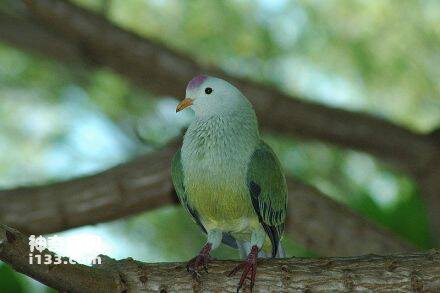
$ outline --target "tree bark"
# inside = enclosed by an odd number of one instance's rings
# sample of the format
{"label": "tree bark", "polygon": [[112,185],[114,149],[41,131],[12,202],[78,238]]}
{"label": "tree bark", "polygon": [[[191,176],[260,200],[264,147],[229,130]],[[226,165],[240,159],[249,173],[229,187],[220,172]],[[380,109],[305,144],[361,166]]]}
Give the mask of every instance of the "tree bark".
{"label": "tree bark", "polygon": [[170,177],[170,168],[171,158],[177,146],[171,146],[97,174],[52,184],[30,187],[17,188],[8,190],[0,190],[0,223],[4,223],[28,234],[38,235],[62,231],[72,228],[112,220],[177,202],[177,198],[173,194],[173,189]]}
{"label": "tree bark", "polygon": [[[138,292],[142,291],[161,292],[235,292],[239,276],[227,277],[227,273],[239,263],[235,261],[214,261],[210,263],[208,273],[203,273],[200,278],[194,278],[186,271],[184,263],[164,263],[148,264],[129,259],[117,261],[105,256],[100,256],[103,262],[93,267],[74,264],[50,265],[29,264],[29,249],[27,237],[15,230],[0,224],[0,260],[5,261],[16,270],[60,291],[77,292]],[[391,292],[437,292],[440,288],[440,253],[437,249],[426,252],[407,254],[398,254],[386,256],[370,255],[356,257],[268,259],[258,261],[257,281],[254,288],[255,292],[314,292],[318,291],[333,292],[362,291]],[[53,254],[46,250],[42,254]]]}
{"label": "tree bark", "polygon": [[[69,263],[57,265],[30,264],[29,258],[30,250],[28,238],[16,230],[0,224],[0,260],[5,262],[17,271],[31,277],[40,282],[61,291],[68,292],[123,292],[119,288],[118,278],[109,273],[86,266],[77,264],[75,265]],[[37,251],[32,254],[37,255],[42,255],[44,260],[44,254],[53,256],[54,254],[46,250],[41,253]],[[69,260],[63,257],[63,262]]]}
{"label": "tree bark", "polygon": [[288,213],[286,225],[286,234],[302,245],[323,256],[350,256],[373,253],[381,254],[385,254],[393,252],[414,251],[414,247],[404,242],[389,230],[378,225],[355,213],[345,206],[329,198],[313,187],[297,181],[288,178],[289,200]]}
{"label": "tree bark", "polygon": [[[71,228],[115,219],[168,204],[177,202],[170,178],[170,163],[177,146],[172,146],[110,169],[99,174],[43,186],[29,187],[0,191],[0,222],[11,226],[29,234],[40,234],[57,232]],[[289,178],[289,212],[287,223],[286,234],[292,236],[294,240],[321,255],[337,255],[341,256],[371,253],[386,253],[402,251],[415,250],[411,245],[401,240],[391,232],[367,220],[351,211],[345,206],[330,199],[314,188]]]}
{"label": "tree bark", "polygon": [[83,60],[77,45],[73,42],[59,34],[57,34],[38,24],[27,16],[25,15],[10,15],[0,11],[0,40],[10,44],[23,50],[30,53],[36,53],[69,64],[82,64],[86,60]]}

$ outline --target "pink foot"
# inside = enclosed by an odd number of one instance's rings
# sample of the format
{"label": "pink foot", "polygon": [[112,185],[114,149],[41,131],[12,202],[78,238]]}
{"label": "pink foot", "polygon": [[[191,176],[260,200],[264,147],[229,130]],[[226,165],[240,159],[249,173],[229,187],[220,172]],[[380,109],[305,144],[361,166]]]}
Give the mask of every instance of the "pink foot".
{"label": "pink foot", "polygon": [[195,276],[198,277],[200,276],[199,271],[200,268],[203,268],[207,273],[207,265],[211,259],[210,252],[212,247],[210,243],[207,243],[202,249],[198,255],[192,259],[187,263],[187,271],[191,273]]}
{"label": "pink foot", "polygon": [[239,283],[238,282],[237,292],[240,292],[239,291],[243,285],[246,279],[250,279],[250,284],[251,292],[253,288],[255,283],[256,275],[257,264],[258,248],[255,244],[253,247],[252,245],[251,251],[245,261],[237,266],[230,272],[228,276],[232,276],[236,274],[239,270],[243,270]]}

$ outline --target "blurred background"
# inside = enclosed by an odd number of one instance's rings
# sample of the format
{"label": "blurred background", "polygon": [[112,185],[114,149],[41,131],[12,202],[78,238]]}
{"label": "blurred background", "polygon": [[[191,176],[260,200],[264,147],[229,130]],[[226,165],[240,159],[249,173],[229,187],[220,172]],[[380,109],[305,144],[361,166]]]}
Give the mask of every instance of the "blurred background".
{"label": "blurred background", "polygon": [[[74,0],[76,4],[105,16],[117,25],[185,53],[202,64],[215,65],[229,73],[272,85],[292,95],[334,107],[370,113],[417,132],[428,133],[440,126],[440,0],[405,1],[355,0],[240,0],[236,1],[108,0]],[[26,53],[0,42],[0,188],[46,183],[95,173],[166,145],[178,136],[191,120],[191,113],[174,113],[178,97],[158,97],[134,86],[123,77],[104,69],[94,70],[69,67],[42,56]],[[280,157],[286,172],[313,186],[365,216],[389,228],[401,237],[422,248],[433,247],[425,206],[412,179],[396,171],[367,154],[314,142],[264,132],[264,137]],[[204,241],[204,236],[180,206],[170,206],[117,221],[74,229],[56,234],[70,242],[58,253],[76,258],[86,255],[105,254],[118,259],[130,256],[144,262],[185,261],[197,253]],[[0,264],[0,292],[48,292],[52,290]],[[285,239],[288,256],[308,256],[316,254],[294,243],[294,239]],[[236,258],[235,251],[222,246],[213,256],[221,258]],[[13,1],[1,0],[0,10],[7,11]]]}

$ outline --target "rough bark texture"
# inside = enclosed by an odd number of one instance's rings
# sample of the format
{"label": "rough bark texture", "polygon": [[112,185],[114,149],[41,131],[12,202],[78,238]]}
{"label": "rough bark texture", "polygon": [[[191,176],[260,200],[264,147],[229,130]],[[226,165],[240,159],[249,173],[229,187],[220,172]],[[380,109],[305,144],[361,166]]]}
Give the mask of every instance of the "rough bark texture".
{"label": "rough bark texture", "polygon": [[[357,291],[396,292],[438,292],[440,288],[440,254],[438,250],[432,250],[427,252],[384,256],[370,255],[345,258],[321,258],[315,259],[297,258],[270,260],[258,260],[257,280],[254,292],[314,292],[318,291],[337,292]],[[0,224],[0,259],[11,265],[16,270],[32,277],[39,281],[60,291],[77,292],[138,292],[142,291],[155,292],[235,292],[239,276],[227,277],[227,273],[237,265],[237,261],[215,261],[210,264],[208,273],[203,273],[199,279],[195,279],[186,271],[184,263],[147,264],[129,259],[118,261],[102,256],[102,264],[91,267],[70,264],[56,265],[30,265],[28,261],[29,248],[27,238],[15,230]],[[43,254],[51,253],[43,250]]]}
{"label": "rough bark texture", "polygon": [[[0,222],[30,234],[52,233],[70,228],[111,220],[148,210],[177,201],[170,179],[170,160],[177,147],[173,146],[153,153],[96,175],[48,185],[7,190],[0,191]],[[414,250],[411,246],[398,238],[391,232],[371,222],[352,212],[346,207],[330,199],[314,188],[289,178],[289,213],[286,234],[291,235],[297,242],[322,255],[337,255],[341,256],[371,253],[385,253]]]}
{"label": "rough bark texture", "polygon": [[[16,230],[0,224],[0,260],[5,262],[17,271],[33,278],[47,285],[64,292],[81,292],[81,288],[85,288],[83,292],[121,292],[118,287],[118,279],[111,274],[83,265],[62,264],[58,265],[30,264],[29,257],[30,251],[28,238]],[[54,254],[46,250],[41,255],[47,254],[54,255]],[[40,254],[36,251],[34,255]]]}
{"label": "rough bark texture", "polygon": [[[440,288],[440,257],[437,249],[426,253],[391,255],[393,256],[381,256],[371,255],[348,258],[322,258],[316,259],[296,258],[273,260],[260,260],[258,264],[257,277],[254,292],[339,292],[365,291],[386,292],[438,292]],[[227,277],[228,272],[237,265],[237,261],[215,261],[209,267],[209,274],[204,273],[198,281],[189,276],[183,263],[163,264],[145,264],[128,259],[120,261],[108,261],[103,268],[123,272],[125,283],[128,291],[138,292],[142,290],[160,292],[180,292],[184,291],[203,292],[235,292],[239,276]],[[249,288],[245,287],[245,291],[249,293]]]}

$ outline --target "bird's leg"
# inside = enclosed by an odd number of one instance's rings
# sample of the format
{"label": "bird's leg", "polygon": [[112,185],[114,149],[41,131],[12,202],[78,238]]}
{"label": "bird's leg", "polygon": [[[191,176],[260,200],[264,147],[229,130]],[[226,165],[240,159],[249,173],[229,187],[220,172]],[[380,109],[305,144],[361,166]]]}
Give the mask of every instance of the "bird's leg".
{"label": "bird's leg", "polygon": [[208,263],[211,259],[210,253],[212,249],[212,244],[208,242],[204,246],[197,256],[190,260],[187,264],[187,271],[197,276],[199,276],[198,270],[202,267],[207,273],[207,265]]}
{"label": "bird's leg", "polygon": [[256,276],[257,262],[258,252],[259,250],[257,245],[253,245],[250,252],[247,257],[245,261],[235,267],[229,274],[229,276],[232,276],[236,274],[239,270],[243,270],[239,283],[238,284],[237,291],[238,293],[244,283],[247,278],[250,279],[250,283],[251,291],[254,285]]}
{"label": "bird's leg", "polygon": [[244,271],[243,272],[237,287],[237,293],[241,289],[246,279],[250,279],[250,287],[252,292],[255,283],[257,266],[257,262],[258,254],[266,239],[266,235],[265,231],[261,226],[252,232],[250,244],[252,245],[249,253],[245,261],[240,264],[233,269],[229,274],[229,276],[233,276],[240,270]]}
{"label": "bird's leg", "polygon": [[208,231],[208,237],[207,242],[198,255],[189,261],[187,265],[187,270],[191,273],[197,277],[200,275],[198,271],[202,267],[207,273],[207,266],[209,262],[212,258],[210,252],[215,249],[220,245],[223,236],[222,231],[217,229],[213,229]]}

